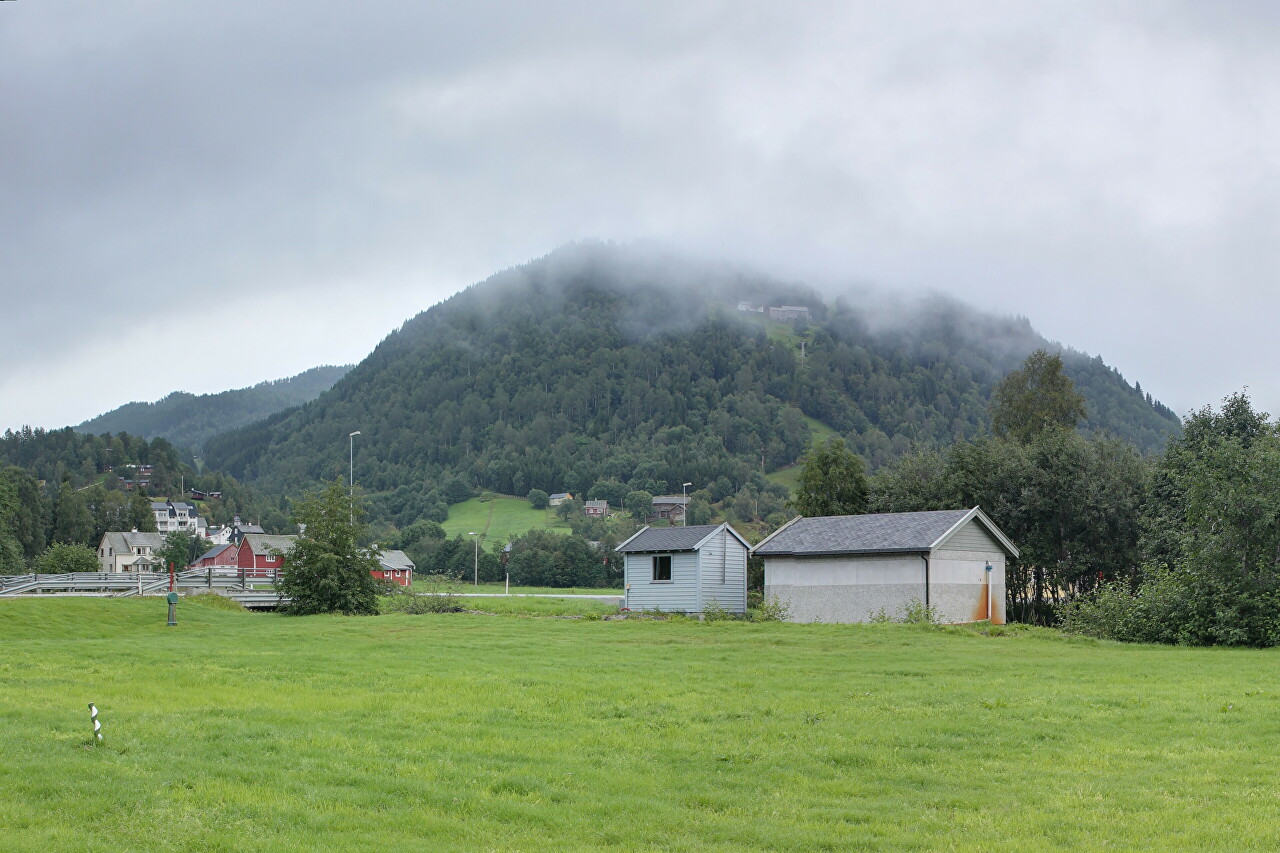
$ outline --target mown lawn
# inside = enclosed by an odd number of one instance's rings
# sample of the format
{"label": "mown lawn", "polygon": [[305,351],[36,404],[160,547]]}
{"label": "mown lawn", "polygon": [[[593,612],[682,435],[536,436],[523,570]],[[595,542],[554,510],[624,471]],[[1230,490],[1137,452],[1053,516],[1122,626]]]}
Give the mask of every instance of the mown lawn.
{"label": "mown lawn", "polygon": [[[177,628],[165,628],[162,600],[0,600],[0,849],[10,851],[226,850],[1064,850],[1272,850],[1280,846],[1280,690],[1277,652],[1118,646],[1032,630],[987,637],[978,630],[895,625],[845,626],[544,618],[463,614],[293,618],[225,611],[183,601]],[[107,744],[88,748],[88,701],[99,706]]]}
{"label": "mown lawn", "polygon": [[441,524],[449,537],[457,535],[465,536],[472,531],[486,533],[482,547],[491,547],[492,542],[507,541],[534,528],[546,528],[566,533],[570,532],[568,526],[555,515],[554,509],[541,510],[533,509],[525,498],[499,496],[488,502],[477,498],[449,506],[449,518]]}

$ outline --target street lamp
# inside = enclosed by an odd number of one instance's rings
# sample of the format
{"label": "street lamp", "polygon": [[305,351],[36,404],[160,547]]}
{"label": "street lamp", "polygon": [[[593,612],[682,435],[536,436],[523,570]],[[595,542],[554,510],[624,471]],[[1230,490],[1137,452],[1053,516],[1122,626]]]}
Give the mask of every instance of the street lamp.
{"label": "street lamp", "polygon": [[358,430],[350,433],[349,435],[349,523],[353,523],[354,474],[354,437],[363,434]]}
{"label": "street lamp", "polygon": [[468,532],[468,536],[476,537],[474,540],[475,546],[474,551],[473,584],[478,587],[478,554],[479,534],[476,532]]}
{"label": "street lamp", "polygon": [[687,514],[688,510],[687,489],[688,486],[693,484],[690,482],[682,483],[682,497],[684,498],[684,502],[682,518],[682,526],[687,526]]}

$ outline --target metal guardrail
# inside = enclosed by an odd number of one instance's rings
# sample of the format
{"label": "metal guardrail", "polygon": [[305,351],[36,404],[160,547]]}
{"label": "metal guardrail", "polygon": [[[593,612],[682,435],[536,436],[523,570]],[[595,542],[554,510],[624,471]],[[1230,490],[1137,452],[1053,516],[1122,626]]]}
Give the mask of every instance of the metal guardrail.
{"label": "metal guardrail", "polygon": [[[0,576],[0,597],[8,596],[73,592],[113,592],[122,597],[160,593],[167,591],[170,580],[169,573],[151,572],[81,572],[62,574],[44,574],[38,573],[13,576]],[[177,571],[173,577],[175,587],[184,589],[199,588],[227,590],[249,590],[256,584],[274,586],[279,577],[277,569],[218,571],[210,567]]]}

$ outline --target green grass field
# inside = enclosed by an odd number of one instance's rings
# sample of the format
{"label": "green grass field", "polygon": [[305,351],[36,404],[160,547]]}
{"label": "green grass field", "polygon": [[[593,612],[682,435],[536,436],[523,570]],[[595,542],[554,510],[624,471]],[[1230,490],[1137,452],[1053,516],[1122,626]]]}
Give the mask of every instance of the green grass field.
{"label": "green grass field", "polygon": [[543,510],[533,509],[525,498],[498,496],[491,502],[476,498],[450,506],[448,519],[441,525],[449,537],[457,535],[466,536],[470,531],[486,532],[486,542],[507,541],[531,529],[544,527],[565,533],[569,532],[569,527],[556,516],[553,509]]}
{"label": "green grass field", "polygon": [[[1066,639],[1052,632],[888,625],[846,626],[565,618],[462,614],[292,618],[222,610],[184,600],[177,628],[165,628],[163,600],[0,599],[0,849],[7,851],[599,850],[1272,850],[1280,846],[1280,713],[1279,652],[1145,647]],[[98,703],[107,741],[89,747],[89,701]]]}

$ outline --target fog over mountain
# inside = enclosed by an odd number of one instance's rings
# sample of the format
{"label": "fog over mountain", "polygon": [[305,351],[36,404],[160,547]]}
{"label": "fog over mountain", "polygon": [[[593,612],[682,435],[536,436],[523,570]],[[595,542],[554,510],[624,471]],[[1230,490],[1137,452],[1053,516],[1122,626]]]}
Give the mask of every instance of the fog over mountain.
{"label": "fog over mountain", "polygon": [[[543,258],[495,275],[406,322],[329,390],[312,402],[207,441],[205,462],[270,494],[286,494],[348,473],[351,432],[360,430],[353,461],[357,479],[378,501],[377,515],[400,524],[442,513],[449,483],[521,496],[532,488],[580,493],[605,480],[657,494],[694,482],[718,500],[799,459],[816,430],[838,433],[875,468],[911,448],[944,447],[988,430],[987,402],[994,384],[1035,348],[1051,346],[1025,319],[985,314],[946,297],[904,304],[891,315],[841,298],[828,305],[816,291],[801,283],[642,248],[586,243],[563,247]],[[1090,416],[1085,428],[1109,432],[1151,452],[1179,429],[1174,415],[1097,358],[1066,350],[1065,368],[1087,400]],[[794,306],[794,319],[772,320],[769,307]]]}
{"label": "fog over mountain", "polygon": [[[837,292],[865,283],[895,294],[943,293],[987,311],[1029,317],[1045,335],[1102,354],[1181,413],[1248,385],[1262,407],[1280,411],[1280,382],[1270,368],[1270,318],[1280,312],[1280,245],[1273,238],[1280,216],[1280,10],[1272,3],[939,2],[587,2],[427,4],[395,0],[196,4],[23,2],[0,3],[0,187],[0,339],[0,424],[65,426],[130,400],[156,400],[176,388],[209,394],[367,355],[389,327],[492,273],[578,239],[657,240],[703,257],[751,265]],[[190,354],[203,352],[219,369],[190,372]]]}

